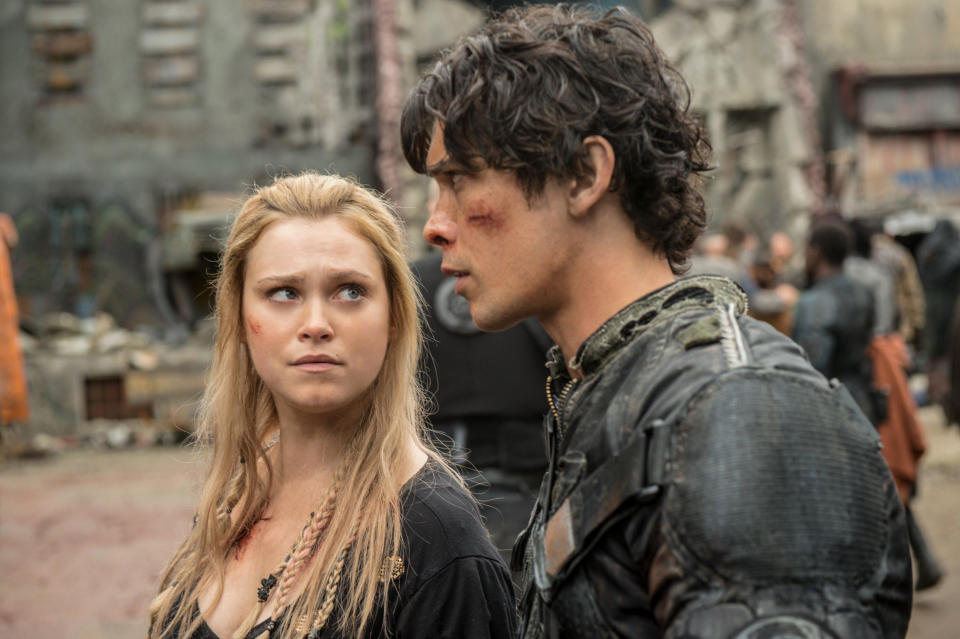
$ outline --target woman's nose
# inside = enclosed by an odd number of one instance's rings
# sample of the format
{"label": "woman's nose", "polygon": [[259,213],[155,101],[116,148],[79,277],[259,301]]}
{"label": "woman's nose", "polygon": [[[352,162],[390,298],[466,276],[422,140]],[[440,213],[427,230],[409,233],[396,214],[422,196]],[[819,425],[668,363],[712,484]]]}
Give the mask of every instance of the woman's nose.
{"label": "woman's nose", "polygon": [[335,334],[325,305],[320,301],[312,301],[304,305],[304,315],[303,322],[300,332],[300,338],[304,340],[329,339]]}

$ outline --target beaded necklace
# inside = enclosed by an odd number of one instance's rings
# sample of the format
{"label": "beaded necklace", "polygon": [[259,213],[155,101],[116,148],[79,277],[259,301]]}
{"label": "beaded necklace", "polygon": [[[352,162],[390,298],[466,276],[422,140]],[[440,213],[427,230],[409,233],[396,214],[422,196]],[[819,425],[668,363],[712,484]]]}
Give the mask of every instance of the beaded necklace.
{"label": "beaded necklace", "polygon": [[[279,621],[290,589],[299,575],[314,553],[328,528],[335,510],[337,496],[342,481],[343,469],[342,465],[335,474],[332,482],[315,510],[311,512],[307,522],[299,534],[290,551],[274,570],[261,580],[257,592],[256,617],[269,600],[274,588],[279,585],[278,594],[265,630],[269,634],[274,630]],[[345,557],[356,535],[355,526],[350,539],[338,555],[333,571],[325,586],[324,602],[311,624],[310,639],[315,639],[326,622],[332,609],[333,599],[338,587]]]}

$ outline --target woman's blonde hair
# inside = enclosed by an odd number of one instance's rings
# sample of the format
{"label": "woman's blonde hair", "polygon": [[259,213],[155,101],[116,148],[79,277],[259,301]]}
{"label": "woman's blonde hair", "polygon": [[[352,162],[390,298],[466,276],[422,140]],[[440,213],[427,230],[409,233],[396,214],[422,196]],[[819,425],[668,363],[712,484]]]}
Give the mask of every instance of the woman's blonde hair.
{"label": "woman's blonde hair", "polygon": [[[274,632],[276,637],[302,637],[304,630],[295,631],[299,620],[312,619],[324,600],[324,587],[333,574],[338,556],[356,532],[341,582],[349,594],[340,616],[341,630],[349,636],[361,635],[379,605],[386,611],[382,572],[385,560],[401,552],[399,496],[403,470],[411,466],[409,441],[413,440],[436,462],[450,470],[423,440],[423,398],[417,374],[421,345],[421,295],[404,256],[404,229],[401,220],[383,200],[354,181],[337,176],[309,173],[281,178],[248,198],[235,220],[225,246],[216,283],[216,346],[198,423],[197,441],[213,441],[212,463],[202,492],[195,526],[166,569],[151,608],[151,637],[191,636],[202,621],[196,609],[200,591],[215,583],[218,601],[232,545],[263,512],[274,474],[264,446],[275,433],[277,418],[272,395],[257,374],[244,343],[241,307],[245,260],[267,225],[290,217],[312,219],[337,216],[373,245],[380,259],[389,294],[392,334],[381,370],[369,392],[369,405],[347,453],[353,457],[345,467],[336,507],[325,536],[307,570],[307,585]],[[255,609],[233,637],[246,637],[261,610]]]}

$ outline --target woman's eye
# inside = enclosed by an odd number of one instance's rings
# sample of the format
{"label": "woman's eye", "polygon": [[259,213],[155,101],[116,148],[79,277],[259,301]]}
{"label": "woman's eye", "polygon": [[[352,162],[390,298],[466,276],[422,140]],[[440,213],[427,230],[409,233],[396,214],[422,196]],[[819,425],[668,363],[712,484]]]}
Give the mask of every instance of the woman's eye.
{"label": "woman's eye", "polygon": [[270,290],[267,294],[268,299],[280,302],[292,301],[297,299],[297,294],[294,289],[287,287],[281,287]]}
{"label": "woman's eye", "polygon": [[356,301],[363,298],[365,291],[363,288],[357,285],[347,285],[340,288],[337,293],[337,297],[342,300],[349,301]]}

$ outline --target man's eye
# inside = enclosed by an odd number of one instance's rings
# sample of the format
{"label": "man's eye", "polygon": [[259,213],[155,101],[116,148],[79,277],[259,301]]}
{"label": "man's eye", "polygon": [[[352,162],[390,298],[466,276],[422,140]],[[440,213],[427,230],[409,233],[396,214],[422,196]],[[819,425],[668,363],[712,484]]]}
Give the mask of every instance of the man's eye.
{"label": "man's eye", "polygon": [[267,295],[268,299],[280,302],[292,301],[297,299],[297,292],[293,289],[289,287],[279,287],[268,291]]}
{"label": "man's eye", "polygon": [[337,293],[338,298],[345,301],[356,301],[363,298],[366,292],[364,288],[358,285],[347,285],[340,288]]}

